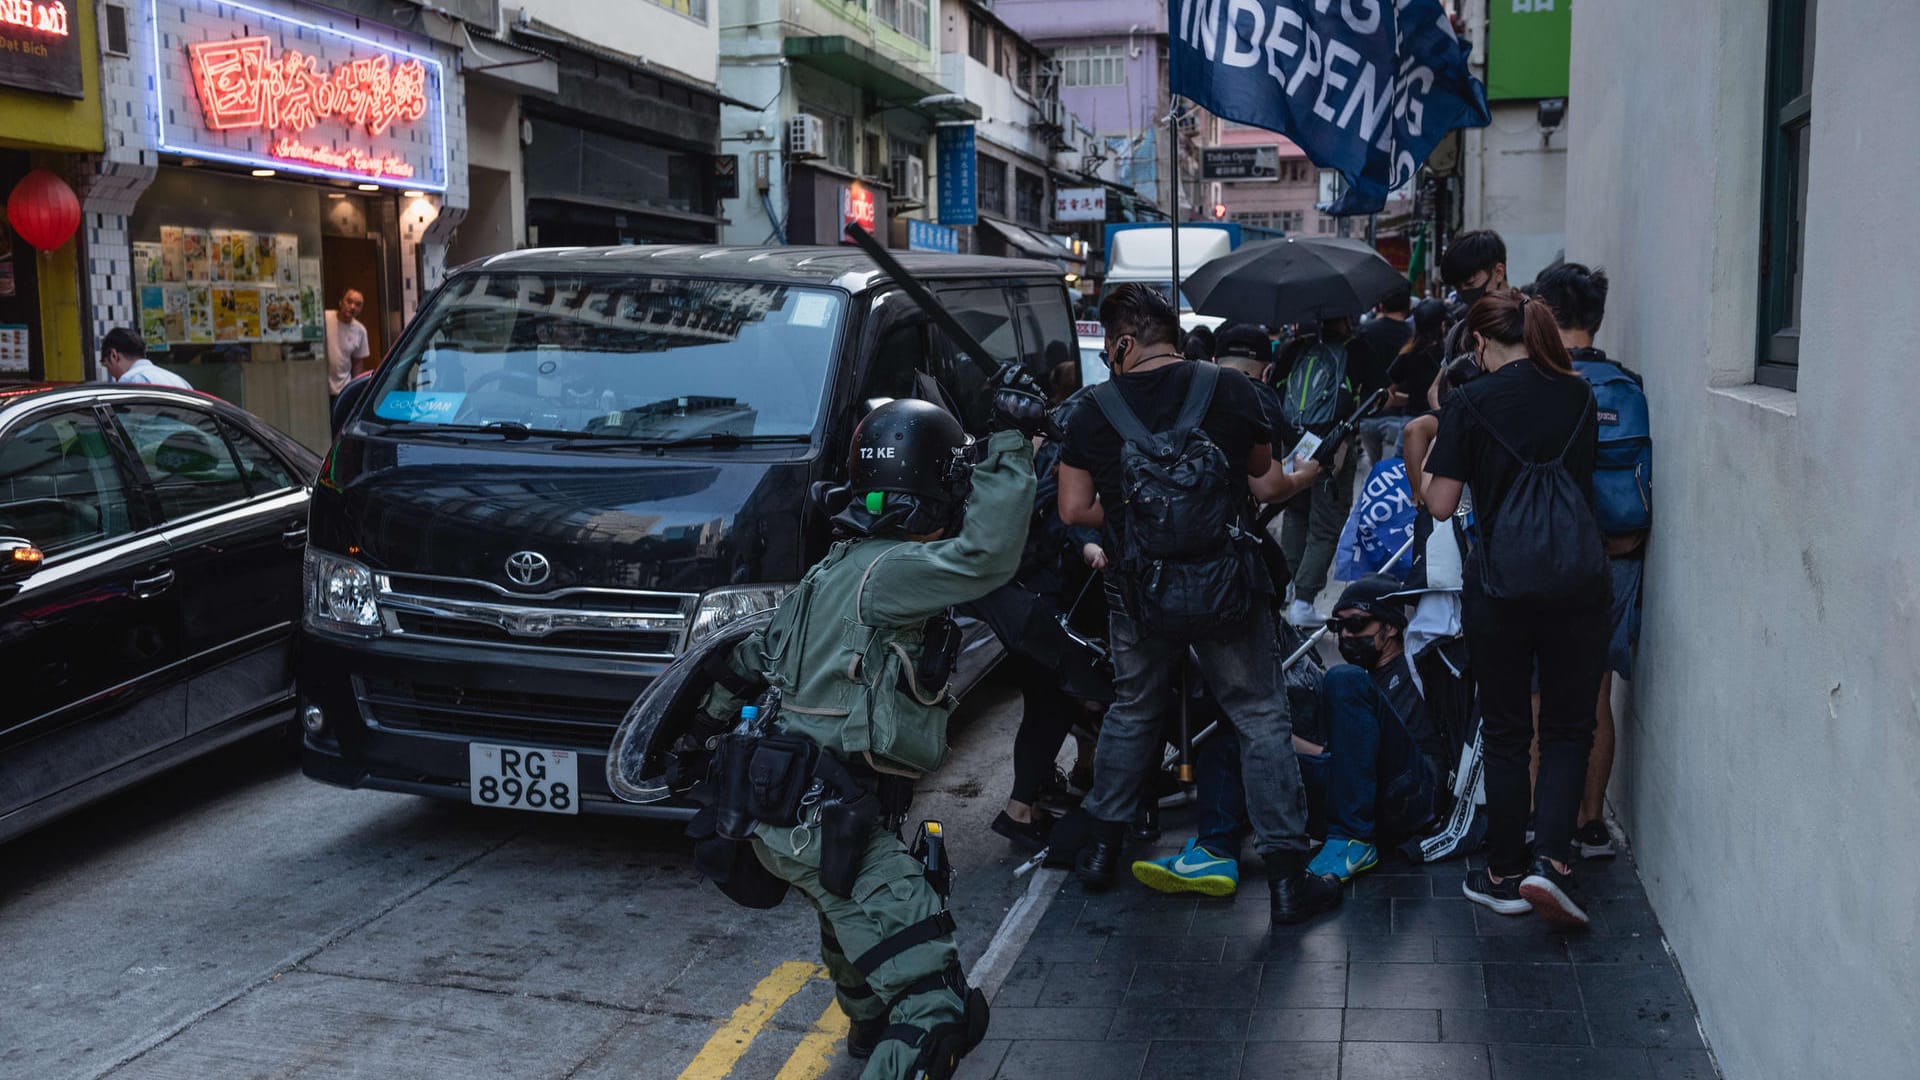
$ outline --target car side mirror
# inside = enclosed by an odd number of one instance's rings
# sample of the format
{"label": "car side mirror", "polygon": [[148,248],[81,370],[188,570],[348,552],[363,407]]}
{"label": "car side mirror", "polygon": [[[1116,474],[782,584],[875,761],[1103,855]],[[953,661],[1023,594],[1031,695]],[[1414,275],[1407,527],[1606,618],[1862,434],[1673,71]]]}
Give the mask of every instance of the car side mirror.
{"label": "car side mirror", "polygon": [[29,576],[41,568],[44,562],[44,553],[29,541],[18,537],[0,537],[0,581],[16,581]]}
{"label": "car side mirror", "polygon": [[330,417],[331,432],[337,435],[365,395],[372,381],[372,373],[368,372],[350,380],[335,400]]}

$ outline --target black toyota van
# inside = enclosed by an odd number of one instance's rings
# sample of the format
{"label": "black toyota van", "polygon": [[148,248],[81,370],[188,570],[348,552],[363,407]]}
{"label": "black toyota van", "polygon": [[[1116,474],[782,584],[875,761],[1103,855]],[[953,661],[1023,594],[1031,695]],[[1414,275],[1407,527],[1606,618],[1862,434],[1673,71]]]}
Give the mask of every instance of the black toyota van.
{"label": "black toyota van", "polygon": [[[633,806],[610,797],[603,762],[614,729],[647,683],[688,645],[776,602],[830,543],[829,525],[807,496],[814,481],[843,481],[851,429],[878,400],[911,396],[943,403],[979,434],[989,418],[988,367],[962,354],[916,303],[856,248],[674,246],[526,251],[494,257],[451,274],[352,403],[312,495],[304,617],[295,655],[307,775],[337,785],[450,797],[488,806],[547,812],[680,816],[680,805]],[[901,252],[902,269],[923,282],[996,361],[1020,361],[1039,379],[1078,355],[1061,269],[1042,262]],[[999,646],[973,626],[958,676],[963,687],[991,665]]]}

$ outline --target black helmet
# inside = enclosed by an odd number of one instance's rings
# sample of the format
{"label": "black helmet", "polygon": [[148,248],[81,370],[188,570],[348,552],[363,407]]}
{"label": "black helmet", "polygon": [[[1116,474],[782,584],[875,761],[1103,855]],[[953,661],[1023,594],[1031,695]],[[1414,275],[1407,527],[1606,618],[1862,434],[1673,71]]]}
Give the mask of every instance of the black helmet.
{"label": "black helmet", "polygon": [[849,453],[848,505],[834,516],[835,524],[858,535],[926,534],[956,523],[970,486],[969,438],[955,417],[939,406],[922,400],[897,399],[872,410],[855,429]]}

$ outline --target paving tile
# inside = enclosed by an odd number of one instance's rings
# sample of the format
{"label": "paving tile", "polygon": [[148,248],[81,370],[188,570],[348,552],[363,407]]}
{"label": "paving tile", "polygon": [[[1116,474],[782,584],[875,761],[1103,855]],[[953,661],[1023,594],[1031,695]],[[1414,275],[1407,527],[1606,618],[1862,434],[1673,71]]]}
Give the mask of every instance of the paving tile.
{"label": "paving tile", "polygon": [[1439,1040],[1439,1012],[1435,1010],[1372,1009],[1350,1008],[1344,1012],[1343,1040],[1347,1042],[1431,1042]]}
{"label": "paving tile", "polygon": [[1267,933],[1258,935],[1236,935],[1226,938],[1223,959],[1228,962],[1244,961],[1265,962],[1341,962],[1348,959],[1350,943],[1361,939],[1328,934],[1305,936],[1280,936]]}
{"label": "paving tile", "polygon": [[1490,937],[1442,936],[1435,939],[1435,961],[1442,963],[1561,963],[1567,961],[1569,949],[1576,943],[1561,937],[1494,936]]}
{"label": "paving tile", "polygon": [[1413,899],[1397,898],[1390,901],[1392,914],[1392,931],[1396,934],[1415,933],[1429,935],[1467,935],[1475,933],[1473,909],[1476,905],[1465,899]]}
{"label": "paving tile", "polygon": [[1357,1008],[1408,1009],[1483,1008],[1486,999],[1483,969],[1477,965],[1449,964],[1378,964],[1356,963],[1349,965],[1347,1006]]}
{"label": "paving tile", "polygon": [[1277,934],[1297,934],[1336,933],[1346,935],[1373,935],[1386,934],[1392,931],[1391,900],[1387,898],[1353,898],[1345,900],[1334,912],[1318,916],[1306,923],[1293,926],[1273,926],[1273,932]]}
{"label": "paving tile", "polygon": [[1561,930],[1530,911],[1520,915],[1501,915],[1477,904],[1470,904],[1475,920],[1475,933],[1482,936],[1546,937],[1567,940],[1575,936],[1590,936],[1591,930]]}
{"label": "paving tile", "polygon": [[1577,1011],[1550,1011],[1526,1009],[1491,1009],[1487,1010],[1443,1010],[1440,1014],[1440,1036],[1442,1041],[1462,1043],[1510,1043],[1588,1046],[1592,1045],[1584,1013]]}
{"label": "paving tile", "polygon": [[1661,935],[1657,933],[1624,936],[1569,939],[1566,943],[1566,949],[1573,962],[1581,964],[1644,964],[1667,965],[1671,963]]}
{"label": "paving tile", "polygon": [[1344,963],[1306,962],[1295,963],[1265,963],[1255,1004],[1257,1008],[1342,1008],[1346,1003],[1348,965]]}
{"label": "paving tile", "polygon": [[1046,1007],[1111,1008],[1120,1005],[1133,976],[1134,965],[1130,963],[1098,964],[1057,963],[1049,965],[1044,981],[1028,1005]]}
{"label": "paving tile", "polygon": [[954,1076],[954,1080],[991,1080],[998,1071],[1011,1044],[1006,1040],[988,1039],[983,1041],[963,1059]]}
{"label": "paving tile", "polygon": [[1221,964],[1143,963],[1137,965],[1124,999],[1124,1005],[1138,1007],[1249,1008],[1254,1006],[1263,965],[1252,963]]}
{"label": "paving tile", "polygon": [[1636,934],[1659,934],[1660,928],[1657,917],[1644,897],[1620,898],[1594,898],[1590,896],[1582,904],[1609,937]]}
{"label": "paving tile", "polygon": [[1540,1080],[1549,1076],[1555,1080],[1644,1080],[1651,1068],[1645,1050],[1624,1048],[1560,1047],[1511,1045],[1496,1045],[1491,1048],[1494,1080]]}
{"label": "paving tile", "polygon": [[1596,1046],[1624,1046],[1694,1048],[1701,1046],[1692,1007],[1678,974],[1665,965],[1575,965]]}
{"label": "paving tile", "polygon": [[[1095,1077],[1128,1078],[1138,1076],[1145,1063],[1150,1044],[1145,1041],[1097,1042],[1032,1039],[1017,1039],[1009,1047],[996,1075],[999,1080],[1060,1080],[1065,1077]],[[996,1010],[993,1021],[997,1031],[1000,1014]]]}
{"label": "paving tile", "polygon": [[1009,1007],[1029,1007],[1038,1003],[1037,999],[1050,967],[1047,963],[1028,958],[1024,955],[1013,964],[995,996],[990,1003],[994,1008]]}
{"label": "paving tile", "polygon": [[1342,1037],[1342,1011],[1334,1008],[1285,1008],[1281,1009],[1256,1009],[1251,1013],[1247,1036],[1248,1042],[1336,1042]]}
{"label": "paving tile", "polygon": [[1650,1080],[1718,1080],[1719,1075],[1710,1053],[1704,1049],[1655,1048],[1647,1051],[1651,1064]]}
{"label": "paving tile", "polygon": [[1029,1040],[1074,1041],[1105,1041],[1114,1010],[1109,1008],[1032,1007],[1024,1008],[993,1009],[991,1016],[991,1031],[998,1038],[1019,1042]]}
{"label": "paving tile", "polygon": [[1422,873],[1394,874],[1369,873],[1355,878],[1351,884],[1351,896],[1355,898],[1430,898],[1434,896],[1433,878]]}
{"label": "paving tile", "polygon": [[1485,968],[1487,1007],[1498,1009],[1579,1010],[1583,1007],[1579,986],[1571,964],[1498,964]]}
{"label": "paving tile", "polygon": [[1156,896],[1150,900],[1123,900],[1111,896],[1090,900],[1074,929],[1078,932],[1113,935],[1178,936],[1188,934],[1196,906],[1192,900],[1163,900]]}
{"label": "paving tile", "polygon": [[1335,1042],[1297,1043],[1247,1043],[1239,1074],[1240,1080],[1338,1080],[1340,1073],[1340,1044]]}
{"label": "paving tile", "polygon": [[1249,935],[1267,933],[1272,926],[1269,901],[1263,890],[1257,896],[1251,890],[1228,901],[1197,902],[1190,926],[1190,933],[1197,934]]}
{"label": "paving tile", "polygon": [[1238,1043],[1230,1043],[1168,1040],[1152,1042],[1139,1080],[1214,1080],[1235,1075],[1240,1068],[1243,1046]]}
{"label": "paving tile", "polygon": [[1489,1080],[1489,1055],[1485,1047],[1431,1043],[1347,1043],[1342,1046],[1341,1080]]}
{"label": "paving tile", "polygon": [[1348,944],[1347,959],[1353,962],[1401,963],[1432,963],[1435,958],[1434,938],[1424,934],[1396,933],[1388,936],[1357,936],[1346,939]]}
{"label": "paving tile", "polygon": [[1180,962],[1217,963],[1222,961],[1227,938],[1222,935],[1195,935],[1175,936],[1116,934],[1108,938],[1100,955],[1102,959],[1123,962]]}
{"label": "paving tile", "polygon": [[1040,935],[1036,933],[1022,950],[1021,958],[1046,963],[1064,962],[1081,963],[1093,963],[1098,959],[1106,943],[1106,935],[1094,936],[1063,934]]}
{"label": "paving tile", "polygon": [[1245,1042],[1250,1010],[1221,1008],[1175,1008],[1156,1006],[1151,1007],[1123,1007],[1115,1011],[1106,1033],[1108,1038],[1188,1041]]}
{"label": "paving tile", "polygon": [[1035,926],[1033,933],[1034,937],[1064,934],[1072,929],[1085,907],[1085,900],[1069,897],[1063,894],[1055,897]]}

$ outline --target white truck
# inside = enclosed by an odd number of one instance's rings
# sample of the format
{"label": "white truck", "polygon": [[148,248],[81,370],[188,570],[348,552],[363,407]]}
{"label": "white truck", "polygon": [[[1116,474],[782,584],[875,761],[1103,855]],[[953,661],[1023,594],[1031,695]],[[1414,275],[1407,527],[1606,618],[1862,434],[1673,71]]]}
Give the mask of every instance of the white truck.
{"label": "white truck", "polygon": [[[1166,295],[1171,289],[1173,228],[1169,225],[1108,225],[1106,235],[1108,266],[1101,293],[1102,298],[1119,285],[1130,282],[1145,282]],[[1194,223],[1179,226],[1180,272],[1183,280],[1200,267],[1239,246],[1240,227],[1227,223]],[[1216,329],[1224,319],[1195,313],[1184,296],[1178,302],[1183,332],[1202,326]]]}

